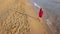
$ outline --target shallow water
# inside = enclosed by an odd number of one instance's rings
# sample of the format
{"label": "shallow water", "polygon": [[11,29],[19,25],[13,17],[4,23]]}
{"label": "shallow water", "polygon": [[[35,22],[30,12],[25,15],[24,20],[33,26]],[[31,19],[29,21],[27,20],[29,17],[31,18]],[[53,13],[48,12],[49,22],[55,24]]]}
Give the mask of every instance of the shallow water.
{"label": "shallow water", "polygon": [[51,13],[54,12],[57,14],[57,13],[60,14],[60,0],[30,0],[31,2],[35,2],[39,5],[44,8]]}

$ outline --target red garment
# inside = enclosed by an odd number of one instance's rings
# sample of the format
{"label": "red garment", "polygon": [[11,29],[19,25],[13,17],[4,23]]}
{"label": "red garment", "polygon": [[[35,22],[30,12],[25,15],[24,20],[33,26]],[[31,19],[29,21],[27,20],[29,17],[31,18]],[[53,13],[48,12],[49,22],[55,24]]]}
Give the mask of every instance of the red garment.
{"label": "red garment", "polygon": [[39,11],[39,17],[42,18],[43,14],[43,10],[41,8]]}

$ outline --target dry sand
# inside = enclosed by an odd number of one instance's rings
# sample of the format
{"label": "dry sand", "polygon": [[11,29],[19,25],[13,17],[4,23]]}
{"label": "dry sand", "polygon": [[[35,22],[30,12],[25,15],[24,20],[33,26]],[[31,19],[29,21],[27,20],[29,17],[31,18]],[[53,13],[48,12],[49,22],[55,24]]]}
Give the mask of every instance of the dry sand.
{"label": "dry sand", "polygon": [[51,31],[41,18],[38,18],[38,17],[34,11],[33,7],[32,6],[28,1],[29,0],[2,0],[0,4],[0,34],[53,34]]}

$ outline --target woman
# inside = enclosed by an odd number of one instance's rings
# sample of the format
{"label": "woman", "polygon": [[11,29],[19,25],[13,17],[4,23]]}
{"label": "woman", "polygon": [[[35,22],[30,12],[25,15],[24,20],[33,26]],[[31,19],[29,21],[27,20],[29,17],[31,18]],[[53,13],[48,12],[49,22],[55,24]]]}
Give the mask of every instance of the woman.
{"label": "woman", "polygon": [[42,18],[43,14],[43,12],[42,7],[39,11],[39,17]]}

